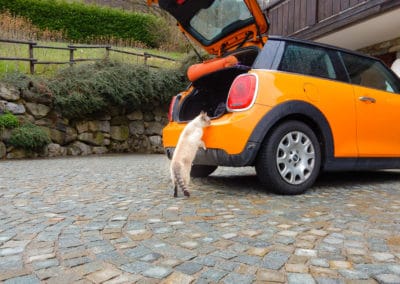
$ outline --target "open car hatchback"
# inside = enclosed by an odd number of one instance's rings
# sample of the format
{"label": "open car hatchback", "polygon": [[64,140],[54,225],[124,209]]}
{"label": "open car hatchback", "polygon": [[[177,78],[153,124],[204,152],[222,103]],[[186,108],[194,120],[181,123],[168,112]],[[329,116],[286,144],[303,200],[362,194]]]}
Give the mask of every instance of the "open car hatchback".
{"label": "open car hatchback", "polygon": [[267,190],[282,194],[299,194],[311,187],[321,171],[382,169],[400,168],[400,79],[379,60],[353,51],[291,38],[267,36],[268,22],[256,0],[149,0],[149,3],[156,3],[177,19],[180,29],[216,58],[209,61],[191,66],[188,71],[188,76],[191,80],[190,86],[172,99],[169,114],[169,122],[163,131],[163,141],[167,156],[171,158],[181,132],[188,122],[204,110],[212,119],[212,124],[204,130],[203,140],[208,150],[199,149],[192,167],[191,176],[203,177],[209,175],[219,166],[241,167],[246,166],[255,166],[258,178]]}

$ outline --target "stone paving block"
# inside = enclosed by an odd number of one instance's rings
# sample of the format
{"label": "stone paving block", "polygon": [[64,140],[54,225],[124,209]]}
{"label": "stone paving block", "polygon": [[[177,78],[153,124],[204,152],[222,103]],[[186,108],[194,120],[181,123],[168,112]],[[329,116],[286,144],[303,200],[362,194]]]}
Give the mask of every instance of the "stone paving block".
{"label": "stone paving block", "polygon": [[189,275],[192,275],[196,273],[202,269],[203,267],[204,266],[200,264],[195,262],[185,262],[175,267],[178,271],[182,272]]}
{"label": "stone paving block", "polygon": [[210,267],[214,267],[221,259],[217,258],[218,257],[208,256],[209,255],[205,256],[196,257],[193,261],[203,265],[206,266]]}
{"label": "stone paving block", "polygon": [[219,281],[226,275],[229,273],[226,271],[214,269],[209,269],[201,273],[199,277],[205,279],[205,280],[217,283]]}
{"label": "stone paving block", "polygon": [[217,263],[215,267],[223,270],[230,271],[234,271],[240,264],[236,262],[230,261],[223,261],[218,263]]}
{"label": "stone paving block", "polygon": [[317,251],[316,250],[308,249],[304,249],[298,248],[300,249],[296,249],[295,254],[299,256],[314,257],[318,256],[317,255]]}
{"label": "stone paving block", "polygon": [[52,267],[50,268],[38,270],[35,270],[35,273],[40,280],[43,281],[47,279],[56,277],[64,272],[62,270],[60,267]]}
{"label": "stone paving block", "polygon": [[249,284],[253,282],[255,278],[255,276],[253,275],[246,275],[235,273],[231,273],[229,274],[221,280],[221,283],[229,284],[234,283]]}
{"label": "stone paving block", "polygon": [[64,260],[63,263],[67,266],[73,268],[73,267],[88,263],[92,260],[91,259],[87,257],[79,257],[77,258],[73,258]]}
{"label": "stone paving block", "polygon": [[312,284],[316,283],[316,282],[313,277],[309,274],[297,273],[288,273],[288,284]]}
{"label": "stone paving block", "polygon": [[97,271],[102,270],[104,267],[104,263],[100,261],[95,261],[91,262],[74,267],[72,270],[78,275],[84,276],[94,272]]}
{"label": "stone paving block", "polygon": [[329,267],[329,263],[326,259],[314,258],[313,259],[312,258],[310,262],[311,264],[312,265],[322,267],[328,268]]}
{"label": "stone paving block", "polygon": [[241,255],[239,255],[232,260],[234,261],[250,265],[256,265],[256,264],[260,263],[262,258],[257,256]]}
{"label": "stone paving block", "polygon": [[245,252],[250,255],[262,257],[266,255],[269,251],[269,249],[267,248],[257,247],[253,247],[249,249]]}
{"label": "stone paving block", "polygon": [[1,246],[3,242],[4,243],[12,239],[16,234],[14,233],[7,233],[9,234],[4,233],[0,233],[0,244]]}
{"label": "stone paving block", "polygon": [[129,273],[135,274],[139,274],[144,271],[152,267],[152,265],[146,262],[140,262],[136,261],[136,262],[129,263],[121,265],[120,268],[125,271]]}
{"label": "stone paving block", "polygon": [[180,246],[184,247],[182,248],[193,249],[198,248],[200,244],[198,242],[192,241],[188,241],[186,242],[180,243]]}
{"label": "stone paving block", "polygon": [[288,263],[285,265],[285,269],[287,272],[298,273],[308,273],[309,271],[309,269],[307,265],[303,264],[294,264]]}
{"label": "stone paving block", "polygon": [[23,262],[22,255],[18,254],[19,255],[12,255],[1,257],[0,258],[0,272],[3,271],[7,271],[11,269],[15,270],[18,269],[22,269],[23,267]]}
{"label": "stone paving block", "polygon": [[4,281],[4,284],[39,284],[40,282],[40,280],[34,275],[25,275],[27,276],[22,276],[9,279]]}
{"label": "stone paving block", "polygon": [[384,284],[396,284],[400,283],[400,277],[399,275],[391,274],[379,274],[374,277],[379,283]]}
{"label": "stone paving block", "polygon": [[124,254],[128,257],[135,258],[140,258],[148,254],[152,253],[152,251],[150,249],[143,246],[139,246],[134,248],[126,250]]}
{"label": "stone paving block", "polygon": [[[25,268],[26,269],[8,270],[0,270],[0,281],[3,281],[8,279],[15,278],[22,276],[23,276],[31,275],[32,273],[31,271]],[[0,282],[2,283],[4,282]]]}
{"label": "stone paving block", "polygon": [[370,278],[368,274],[364,272],[355,270],[345,269],[339,269],[339,273],[347,279],[358,279],[365,280],[369,278]]}
{"label": "stone paving block", "polygon": [[262,282],[276,282],[281,283],[285,282],[285,273],[280,271],[273,270],[267,269],[259,269],[257,272],[256,276],[256,280]]}
{"label": "stone paving block", "polygon": [[381,262],[393,262],[395,260],[395,256],[393,254],[389,253],[378,252],[376,253],[372,253],[372,256],[376,261]]}
{"label": "stone paving block", "polygon": [[24,251],[24,247],[7,247],[5,248],[0,248],[0,257],[8,256],[13,255],[19,254],[23,252]]}
{"label": "stone paving block", "polygon": [[57,259],[53,258],[52,259],[48,259],[39,261],[36,261],[32,263],[32,267],[36,270],[44,269],[57,266],[59,265],[59,261]]}
{"label": "stone paving block", "polygon": [[151,253],[146,255],[141,258],[140,257],[140,261],[148,262],[152,262],[157,261],[160,257],[161,259],[162,255],[157,253]]}
{"label": "stone paving block", "polygon": [[344,284],[346,283],[343,279],[331,278],[322,277],[318,277],[314,280],[316,280],[317,284]]}
{"label": "stone paving block", "polygon": [[171,274],[165,279],[160,283],[165,284],[187,284],[194,283],[192,282],[196,279],[194,277],[178,272],[174,272]]}
{"label": "stone paving block", "polygon": [[279,270],[285,263],[288,259],[290,255],[290,254],[286,252],[276,251],[270,251],[263,259],[263,263],[262,261],[261,267],[269,269]]}
{"label": "stone paving block", "polygon": [[33,255],[28,258],[28,262],[39,261],[45,260],[50,258],[54,258],[55,256],[55,254],[53,253],[46,253],[48,254],[34,255]]}
{"label": "stone paving block", "polygon": [[153,266],[143,271],[143,275],[147,277],[159,279],[161,279],[166,277],[173,272],[172,271],[170,268],[167,268],[159,266]]}
{"label": "stone paving block", "polygon": [[99,283],[104,282],[113,278],[121,274],[121,271],[118,269],[111,267],[109,267],[92,273],[87,275],[86,278],[95,283]]}
{"label": "stone paving block", "polygon": [[294,243],[295,243],[296,239],[294,237],[280,236],[275,238],[275,242],[285,245],[290,245]]}
{"label": "stone paving block", "polygon": [[235,252],[227,250],[219,250],[212,253],[210,254],[213,256],[225,259],[231,259],[237,256],[238,254]]}

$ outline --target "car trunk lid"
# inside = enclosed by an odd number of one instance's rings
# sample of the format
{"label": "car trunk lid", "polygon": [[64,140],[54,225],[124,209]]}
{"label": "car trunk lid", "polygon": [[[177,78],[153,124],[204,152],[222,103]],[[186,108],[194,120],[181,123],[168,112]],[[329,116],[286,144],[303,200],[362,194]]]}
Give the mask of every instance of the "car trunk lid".
{"label": "car trunk lid", "polygon": [[256,0],[157,0],[148,0],[148,4],[158,3],[160,7],[170,13],[177,21],[182,30],[203,47],[208,53],[220,56],[226,52],[238,47],[245,45],[262,45],[266,39],[263,35],[268,31],[268,22]]}

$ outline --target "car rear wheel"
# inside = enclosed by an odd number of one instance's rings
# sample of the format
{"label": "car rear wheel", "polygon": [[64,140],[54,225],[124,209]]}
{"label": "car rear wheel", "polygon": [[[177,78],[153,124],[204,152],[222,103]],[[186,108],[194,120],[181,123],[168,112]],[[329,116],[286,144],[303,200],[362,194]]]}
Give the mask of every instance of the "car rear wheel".
{"label": "car rear wheel", "polygon": [[302,193],[312,186],[316,179],[319,173],[321,162],[321,152],[317,137],[308,125],[298,121],[288,121],[279,125],[264,141],[259,152],[256,163],[256,170],[258,178],[264,186],[276,193],[280,194],[293,195]]}
{"label": "car rear wheel", "polygon": [[203,165],[192,165],[191,171],[190,173],[191,177],[207,177],[217,169],[217,166]]}

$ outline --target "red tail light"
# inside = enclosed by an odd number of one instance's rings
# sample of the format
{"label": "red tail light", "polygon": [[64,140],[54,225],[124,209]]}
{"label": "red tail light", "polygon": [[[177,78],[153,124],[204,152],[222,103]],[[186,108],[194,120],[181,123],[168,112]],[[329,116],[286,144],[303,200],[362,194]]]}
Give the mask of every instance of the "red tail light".
{"label": "red tail light", "polygon": [[233,82],[229,91],[227,103],[227,108],[231,111],[240,110],[244,110],[250,108],[254,102],[256,93],[257,85],[257,79],[256,75],[252,74],[244,74],[235,78]]}
{"label": "red tail light", "polygon": [[173,97],[170,103],[168,114],[168,119],[171,123],[173,120],[173,111],[177,97],[178,96],[173,96]]}

